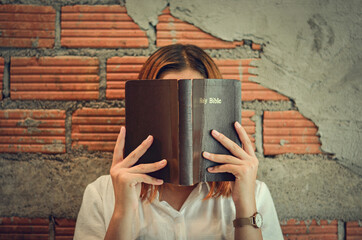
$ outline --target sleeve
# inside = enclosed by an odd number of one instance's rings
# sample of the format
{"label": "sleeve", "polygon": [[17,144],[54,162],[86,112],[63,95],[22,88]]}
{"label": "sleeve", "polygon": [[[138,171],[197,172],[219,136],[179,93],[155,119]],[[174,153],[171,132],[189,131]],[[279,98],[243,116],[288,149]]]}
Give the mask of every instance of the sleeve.
{"label": "sleeve", "polygon": [[90,240],[103,240],[105,236],[106,232],[105,222],[104,217],[104,211],[102,205],[102,198],[97,190],[94,185],[91,184],[86,187],[84,194],[83,199],[79,213],[77,219],[75,229],[74,240],[81,240],[85,239]]}
{"label": "sleeve", "polygon": [[263,219],[263,225],[261,229],[263,238],[263,240],[284,240],[283,236],[278,218],[277,214],[270,191],[265,183],[261,182],[261,185],[259,190],[257,194],[257,206],[258,212],[262,215]]}

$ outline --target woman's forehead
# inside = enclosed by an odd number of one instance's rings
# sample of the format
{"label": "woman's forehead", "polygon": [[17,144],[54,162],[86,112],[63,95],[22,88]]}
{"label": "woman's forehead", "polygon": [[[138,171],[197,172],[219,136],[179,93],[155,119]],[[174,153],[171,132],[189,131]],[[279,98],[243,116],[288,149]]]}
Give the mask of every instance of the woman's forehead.
{"label": "woman's forehead", "polygon": [[202,74],[195,70],[191,68],[186,68],[186,69],[178,71],[172,71],[174,70],[167,71],[160,76],[160,79],[203,79],[204,77]]}

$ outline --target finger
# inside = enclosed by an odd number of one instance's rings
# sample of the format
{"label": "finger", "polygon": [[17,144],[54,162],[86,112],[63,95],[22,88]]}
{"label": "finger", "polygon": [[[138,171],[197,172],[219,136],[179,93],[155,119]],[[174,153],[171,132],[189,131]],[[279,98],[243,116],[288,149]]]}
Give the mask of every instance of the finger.
{"label": "finger", "polygon": [[149,173],[154,172],[161,169],[166,166],[167,162],[165,159],[151,164],[141,164],[133,167],[128,170],[129,173]]}
{"label": "finger", "polygon": [[208,171],[211,173],[222,173],[226,172],[231,173],[235,176],[237,176],[239,173],[239,166],[231,164],[223,164],[221,165],[220,165],[208,168]]}
{"label": "finger", "polygon": [[247,159],[248,157],[248,156],[244,150],[238,145],[234,142],[224,135],[215,130],[212,130],[212,134],[214,138],[218,141],[235,156],[241,159]]}
{"label": "finger", "polygon": [[157,179],[148,175],[144,174],[134,174],[134,184],[139,183],[143,183],[141,182],[154,185],[159,185],[163,184],[163,180],[161,179]]}
{"label": "finger", "polygon": [[118,135],[114,150],[113,156],[112,165],[113,166],[119,162],[123,160],[123,153],[125,138],[125,127],[122,126]]}
{"label": "finger", "polygon": [[255,152],[251,141],[246,131],[240,124],[241,123],[235,122],[235,128],[238,134],[239,138],[243,144],[243,146],[245,150],[245,152],[252,156],[255,156]]}
{"label": "finger", "polygon": [[241,164],[241,160],[231,155],[215,154],[214,154],[207,152],[203,152],[203,157],[214,162],[221,163],[237,164],[237,165]]}
{"label": "finger", "polygon": [[150,134],[139,146],[126,157],[122,163],[122,167],[128,168],[134,165],[139,159],[147,150],[151,145],[153,140],[153,138]]}

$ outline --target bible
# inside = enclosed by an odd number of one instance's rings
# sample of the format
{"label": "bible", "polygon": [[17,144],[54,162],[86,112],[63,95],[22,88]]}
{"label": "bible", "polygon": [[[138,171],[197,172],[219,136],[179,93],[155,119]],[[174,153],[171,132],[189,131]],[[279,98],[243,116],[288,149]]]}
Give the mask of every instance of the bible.
{"label": "bible", "polygon": [[229,173],[210,173],[206,169],[219,164],[206,159],[202,155],[203,151],[220,154],[231,154],[222,144],[212,137],[211,130],[215,129],[241,146],[241,143],[234,127],[235,120],[241,123],[241,84],[240,80],[218,79],[164,79],[160,80],[130,80],[126,82],[125,92],[126,108],[126,125],[127,131],[125,143],[125,157],[137,148],[148,135],[152,135],[154,139],[152,145],[136,164],[152,163],[166,158],[167,164],[163,169],[149,174],[156,178],[162,179],[166,182],[181,185],[192,185],[200,182],[223,181],[234,181],[234,176]]}

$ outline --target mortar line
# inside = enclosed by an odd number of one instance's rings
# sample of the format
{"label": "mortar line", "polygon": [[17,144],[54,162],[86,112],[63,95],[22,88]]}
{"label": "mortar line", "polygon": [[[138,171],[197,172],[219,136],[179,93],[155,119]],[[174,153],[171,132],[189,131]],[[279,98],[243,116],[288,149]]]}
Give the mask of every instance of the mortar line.
{"label": "mortar line", "polygon": [[341,220],[338,220],[338,230],[337,232],[338,236],[338,240],[345,240],[346,238],[346,223]]}
{"label": "mortar line", "polygon": [[72,111],[69,109],[66,110],[65,127],[65,143],[66,153],[70,153],[71,151],[72,140],[71,136],[72,130]]}
{"label": "mortar line", "polygon": [[99,80],[99,95],[98,99],[99,101],[103,101],[107,100],[106,97],[107,79],[107,71],[106,73],[107,65],[107,58],[101,57],[102,58],[98,58],[99,64],[99,74],[98,72]]}
{"label": "mortar line", "polygon": [[10,59],[11,59],[9,55],[8,57],[4,57],[4,65],[3,82],[3,90],[2,92],[3,98],[9,98],[10,96]]}
{"label": "mortar line", "polygon": [[61,47],[61,7],[57,6],[52,6],[54,7],[56,11],[55,22],[55,34],[54,45],[54,49],[60,49]]}
{"label": "mortar line", "polygon": [[49,240],[55,240],[55,221],[53,216],[51,214],[49,217]]}
{"label": "mortar line", "polygon": [[259,114],[256,111],[255,116],[255,121],[254,121],[256,125],[255,132],[255,141],[256,151],[262,155],[264,155],[263,150],[263,127],[262,122],[263,116],[263,112]]}

